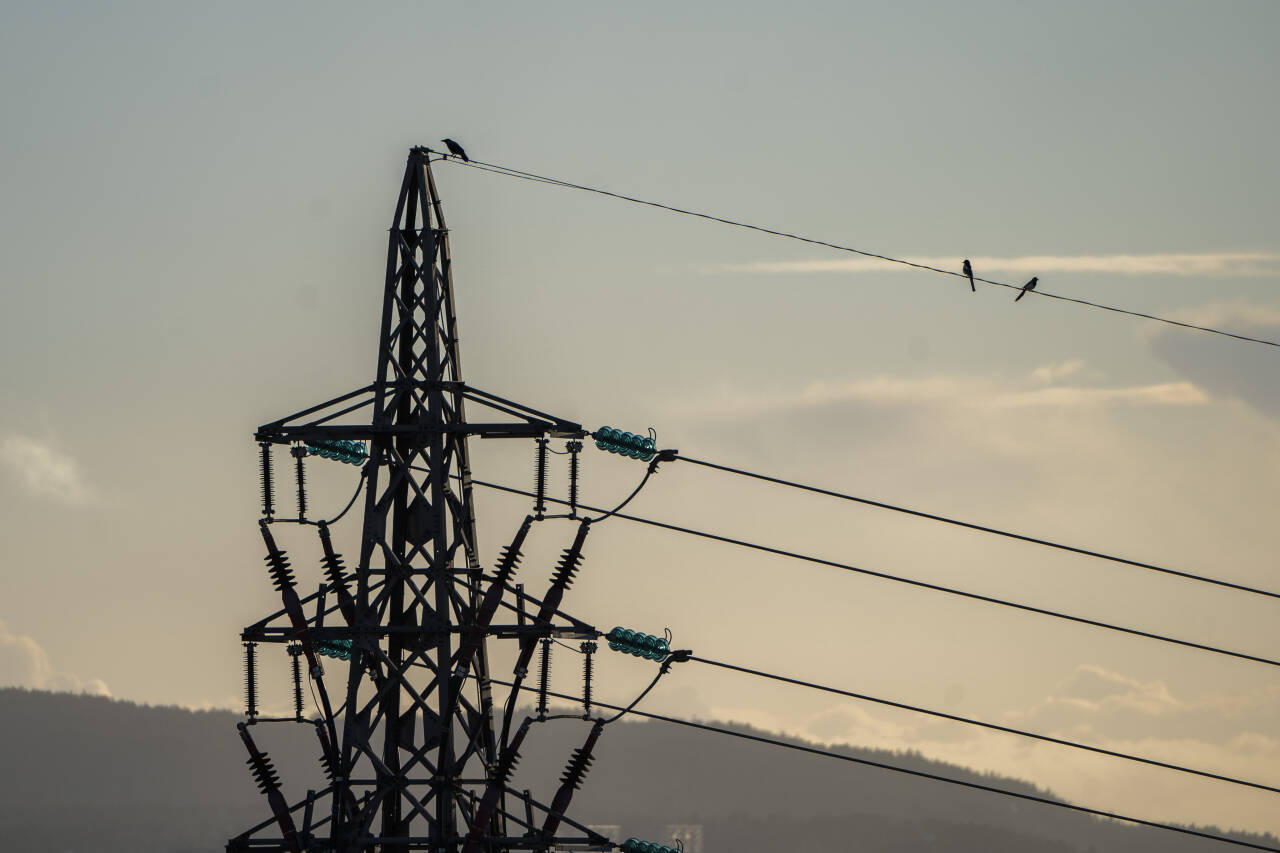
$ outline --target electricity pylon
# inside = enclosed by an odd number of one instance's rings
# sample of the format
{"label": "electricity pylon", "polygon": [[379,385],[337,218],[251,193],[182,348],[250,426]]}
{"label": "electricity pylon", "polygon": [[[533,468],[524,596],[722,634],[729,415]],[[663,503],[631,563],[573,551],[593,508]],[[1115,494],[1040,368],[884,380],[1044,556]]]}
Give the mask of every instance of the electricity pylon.
{"label": "electricity pylon", "polygon": [[[545,834],[526,843],[508,838],[505,777],[496,740],[486,641],[502,590],[486,598],[479,559],[467,442],[469,437],[584,438],[583,427],[467,386],[462,380],[447,231],[425,147],[411,149],[390,232],[375,379],[370,385],[261,427],[254,436],[261,445],[264,481],[262,532],[268,549],[267,566],[285,608],[246,629],[248,721],[240,726],[252,769],[272,809],[272,818],[229,841],[226,849],[398,853],[413,850],[544,848],[556,841]],[[258,643],[288,643],[294,659],[295,720],[302,721],[301,656],[324,706],[314,724],[331,786],[292,805],[285,800],[275,771],[250,734],[252,724],[269,721],[257,713],[254,651]],[[304,457],[323,456],[363,467],[364,513],[358,566],[349,574],[333,549],[326,523],[307,520],[302,486]],[[327,580],[314,595],[299,596],[287,557],[275,542],[271,525],[290,520],[318,526]],[[290,445],[298,468],[299,518],[276,517],[269,453],[274,445]],[[345,700],[334,710],[324,681],[319,656],[346,659]],[[552,626],[522,622],[503,631],[530,646]],[[496,420],[469,421],[464,408],[468,402]],[[367,424],[340,422],[357,413],[372,412]]]}

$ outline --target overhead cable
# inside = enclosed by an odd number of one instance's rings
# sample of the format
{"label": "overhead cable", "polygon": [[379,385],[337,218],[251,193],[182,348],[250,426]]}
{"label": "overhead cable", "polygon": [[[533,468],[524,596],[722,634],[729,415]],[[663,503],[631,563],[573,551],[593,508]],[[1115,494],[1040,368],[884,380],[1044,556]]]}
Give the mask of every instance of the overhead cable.
{"label": "overhead cable", "polygon": [[788,487],[871,506],[968,529],[1104,560],[1248,593],[1280,599],[1280,592],[1257,588],[1217,578],[1209,577],[1056,542],[896,505],[813,486],[677,454],[674,458],[685,462],[741,476],[760,480]]}
{"label": "overhead cable", "polygon": [[1275,793],[1280,793],[1280,788],[1174,764],[1001,725],[828,686],[724,662],[707,659],[691,654],[687,659],[711,666],[838,695],[1000,732],[1166,769]]}
{"label": "overhead cable", "polygon": [[[447,162],[510,177],[587,192],[697,218],[880,260],[891,263],[970,280],[963,272],[946,269],[769,228],[614,192],[519,170],[497,164],[474,160],[464,162],[454,158],[447,158]],[[1023,286],[977,277],[973,281],[1001,287],[1120,314],[1151,320],[1165,324],[1273,347],[1280,347],[1280,342],[1259,338],[1128,309],[1039,290],[1024,290]]]}
{"label": "overhead cable", "polygon": [[[936,584],[786,550],[624,513],[616,513],[615,517],[655,527],[815,564],[843,570],[969,599],[1090,626],[1276,667],[1280,667],[1280,660],[1254,655],[1105,622]],[[500,491],[532,497],[533,493],[507,486],[474,479],[472,484]],[[590,511],[601,510],[580,503],[578,508]],[[548,497],[548,501],[562,504],[566,501]]]}
{"label": "overhead cable", "polygon": [[[960,786],[1079,812],[1259,850],[1280,853],[1279,848],[1206,832],[1182,826],[1143,819],[1104,810],[1073,804],[1043,796],[1014,791],[980,783],[940,775],[819,748],[656,713],[634,710],[629,714],[695,729],[717,733],[810,754]],[[550,691],[549,696],[574,702],[582,702],[581,697]],[[623,710],[617,706],[595,701],[594,705],[615,710]],[[492,683],[510,687],[512,683],[499,679],[491,679]],[[535,688],[520,686],[520,690],[536,692]]]}

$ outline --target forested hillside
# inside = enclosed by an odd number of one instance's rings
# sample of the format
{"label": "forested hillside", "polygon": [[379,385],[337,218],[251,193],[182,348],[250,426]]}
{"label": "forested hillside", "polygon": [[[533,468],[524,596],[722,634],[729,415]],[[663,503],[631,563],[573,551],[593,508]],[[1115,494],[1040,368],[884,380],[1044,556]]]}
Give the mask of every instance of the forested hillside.
{"label": "forested hillside", "polygon": [[[769,853],[842,850],[876,853],[929,851],[1005,853],[1067,853],[1071,851],[1167,853],[1229,849],[1222,844],[1108,822],[1048,807],[654,722],[626,722],[610,726],[600,741],[595,766],[574,803],[573,815],[584,822],[621,825],[624,832],[660,840],[666,824],[703,824],[705,853]],[[144,706],[105,698],[0,688],[0,833],[5,849],[70,853],[180,853],[221,850],[226,838],[267,817],[265,802],[252,783],[235,729],[237,714]],[[256,727],[255,738],[271,753],[291,801],[322,784],[311,727],[275,724]],[[549,801],[568,754],[586,734],[586,726],[570,720],[547,723],[532,735],[515,782]],[[977,775],[959,767],[931,762],[920,756],[849,749],[850,754],[1022,791],[1036,790],[1020,780]]]}

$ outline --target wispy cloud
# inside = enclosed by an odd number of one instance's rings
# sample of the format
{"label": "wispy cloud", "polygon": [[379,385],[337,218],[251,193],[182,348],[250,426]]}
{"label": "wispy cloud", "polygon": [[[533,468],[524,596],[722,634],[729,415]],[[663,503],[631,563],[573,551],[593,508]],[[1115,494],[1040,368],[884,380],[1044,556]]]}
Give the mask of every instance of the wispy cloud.
{"label": "wispy cloud", "polygon": [[1201,325],[1246,327],[1251,330],[1264,330],[1273,332],[1280,328],[1280,308],[1237,301],[1213,303],[1196,307],[1177,310],[1171,313],[1172,318]]}
{"label": "wispy cloud", "polygon": [[1083,359],[1074,358],[1059,363],[1041,366],[1031,371],[1030,378],[1037,382],[1052,383],[1079,372],[1085,363]]}
{"label": "wispy cloud", "polygon": [[101,679],[83,679],[70,673],[55,671],[45,651],[32,637],[11,632],[4,623],[0,620],[0,686],[13,686],[67,692],[86,693],[105,696],[112,695],[106,685]]}
{"label": "wispy cloud", "polygon": [[0,460],[13,472],[24,487],[34,494],[67,504],[84,504],[92,498],[92,492],[83,478],[78,464],[73,458],[43,442],[23,436],[11,434],[0,439]]}
{"label": "wispy cloud", "polygon": [[[1073,407],[1124,405],[1190,406],[1207,404],[1210,398],[1192,382],[1176,382],[1145,385],[1104,387],[1073,385],[1028,388],[999,383],[988,379],[951,376],[917,377],[881,377],[843,382],[819,381],[808,383],[795,392],[768,393],[723,391],[694,403],[686,401],[681,407],[682,412],[714,417],[738,417],[794,410],[813,409],[845,403],[891,406],[946,405],[990,408]],[[1049,378],[1069,375],[1080,368],[1072,362],[1041,368]],[[1044,377],[1033,374],[1033,378],[1044,382]]]}
{"label": "wispy cloud", "polygon": [[[1153,355],[1200,388],[1217,398],[1241,400],[1262,414],[1272,418],[1280,418],[1280,384],[1275,381],[1274,349],[1252,346],[1239,346],[1224,339],[1201,335],[1186,335],[1168,326],[1146,330],[1147,343]],[[1280,340],[1280,308],[1237,302],[1225,302],[1184,309],[1171,315],[1176,319],[1223,328],[1269,340]]]}
{"label": "wispy cloud", "polygon": [[[1123,254],[1105,255],[1033,255],[1013,257],[970,257],[975,273],[980,277],[1004,274],[1106,273],[1123,275],[1208,276],[1244,277],[1280,275],[1280,252],[1207,252],[1200,253]],[[754,262],[705,266],[702,271],[709,273],[804,274],[825,273],[860,273],[910,270],[910,267],[874,258],[855,257],[851,258],[779,262]],[[945,256],[905,258],[911,262],[959,272],[962,258]]]}

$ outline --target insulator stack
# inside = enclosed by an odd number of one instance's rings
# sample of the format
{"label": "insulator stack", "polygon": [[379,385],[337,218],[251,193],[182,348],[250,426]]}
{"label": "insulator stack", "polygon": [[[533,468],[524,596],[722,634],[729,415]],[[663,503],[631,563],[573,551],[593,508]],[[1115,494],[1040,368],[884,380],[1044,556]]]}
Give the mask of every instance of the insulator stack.
{"label": "insulator stack", "polygon": [[518,568],[522,553],[521,548],[534,520],[531,516],[526,516],[513,541],[502,549],[493,577],[494,585],[501,588],[510,580]]}
{"label": "insulator stack", "polygon": [[626,653],[658,662],[663,662],[670,652],[668,641],[664,638],[624,628],[619,626],[612,629],[605,637],[610,649]]}
{"label": "insulator stack", "polygon": [[246,762],[249,766],[260,791],[264,794],[273,791],[278,791],[280,787],[279,778],[268,755],[260,751],[250,741],[249,745],[250,757]]}
{"label": "insulator stack", "polygon": [[260,531],[268,552],[264,559],[274,586],[280,592],[283,605],[295,633],[295,637],[301,644],[313,673],[318,669],[318,663],[309,636],[309,629],[307,620],[297,593],[295,580],[286,553],[278,547],[267,523],[263,520],[260,524]]}
{"label": "insulator stack", "polygon": [[[512,542],[502,550],[493,578],[476,613],[476,619],[468,638],[460,650],[455,669],[455,680],[459,678],[468,671],[472,660],[505,594],[507,586],[518,567],[522,553],[521,548],[534,520],[533,516],[526,516]],[[452,695],[458,695],[456,688]]]}
{"label": "insulator stack", "polygon": [[630,837],[618,847],[625,853],[680,853],[679,848],[672,847],[638,839],[634,837]]}
{"label": "insulator stack", "polygon": [[340,611],[347,624],[352,627],[356,622],[356,607],[345,577],[345,569],[341,555],[334,550],[328,526],[323,520],[316,525],[324,554],[322,564],[326,576],[337,597]]}
{"label": "insulator stack", "polygon": [[290,567],[290,563],[285,553],[276,544],[266,524],[262,523],[260,528],[269,553],[263,558],[267,564],[269,574],[277,591],[283,592],[287,589],[292,590],[295,586],[295,579]]}
{"label": "insulator stack", "polygon": [[307,441],[306,446],[309,455],[314,455],[328,459],[358,466],[364,464],[368,457],[368,452],[364,444],[360,442],[345,440],[333,440],[317,439]]}
{"label": "insulator stack", "polygon": [[535,513],[539,518],[545,513],[546,509],[545,499],[546,495],[547,479],[548,440],[540,437],[536,442],[535,495]]}
{"label": "insulator stack", "polygon": [[481,841],[494,815],[500,795],[505,791],[520,757],[519,751],[530,727],[530,720],[526,719],[516,733],[507,747],[500,756],[492,779],[489,783],[471,824],[471,829],[461,853],[475,853],[480,847]]}
{"label": "insulator stack", "polygon": [[295,466],[297,493],[298,515],[299,521],[305,521],[307,508],[304,461],[308,451],[302,446],[295,446],[291,448],[291,453],[295,459]]}
{"label": "insulator stack", "polygon": [[520,749],[525,736],[529,729],[530,723],[527,718],[499,758],[495,773],[495,781],[501,786],[505,786],[509,783],[517,765],[520,759]]}
{"label": "insulator stack", "polygon": [[246,716],[253,720],[258,713],[257,707],[258,703],[256,669],[256,642],[249,641],[244,643],[245,655],[245,684]]}
{"label": "insulator stack", "polygon": [[551,659],[551,647],[552,641],[548,639],[542,639],[541,646],[538,699],[538,705],[537,710],[540,717],[545,717],[548,711],[548,696]]}
{"label": "insulator stack", "polygon": [[352,655],[353,641],[349,639],[340,639],[336,640],[322,640],[314,644],[317,654],[345,661],[351,660]]}
{"label": "insulator stack", "polygon": [[335,781],[338,775],[337,759],[333,752],[332,744],[325,732],[323,724],[317,721],[316,730],[321,747],[320,761],[325,778],[331,782]]}
{"label": "insulator stack", "polygon": [[265,795],[281,830],[288,850],[292,853],[302,853],[302,848],[286,802],[280,790],[280,781],[268,756],[257,748],[245,724],[241,722],[238,726],[239,732],[249,754],[248,764],[261,792]]}
{"label": "insulator stack", "polygon": [[580,454],[584,444],[578,440],[571,440],[566,443],[566,449],[570,455],[569,464],[569,483],[568,498],[570,515],[576,518],[579,488],[580,464],[581,459]]}
{"label": "insulator stack", "polygon": [[[590,519],[582,519],[574,542],[564,553],[553,575],[551,585],[539,608],[534,624],[548,625],[563,599],[565,591],[571,584],[582,559],[581,553],[586,537],[590,530],[591,524]],[[516,662],[515,671],[527,670],[537,642],[531,637],[522,641],[521,653]]]}
{"label": "insulator stack", "polygon": [[303,722],[304,705],[301,672],[301,662],[302,648],[298,645],[290,645],[288,651],[291,657],[291,664],[293,695],[296,721]]}
{"label": "insulator stack", "polygon": [[593,656],[597,648],[597,644],[590,641],[584,641],[580,647],[583,654],[583,696],[584,718],[589,718],[591,710],[592,696]]}
{"label": "insulator stack", "polygon": [[576,790],[580,787],[593,761],[592,752],[604,725],[602,721],[597,721],[593,726],[583,747],[574,751],[561,778],[561,785],[552,802],[542,831],[547,837],[555,834]]}
{"label": "insulator stack", "polygon": [[274,515],[274,508],[270,443],[264,441],[259,443],[261,455],[260,466],[260,476],[263,518],[271,519]]}
{"label": "insulator stack", "polygon": [[656,454],[656,442],[651,436],[643,436],[620,430],[607,426],[603,426],[592,435],[598,448],[613,453],[648,462]]}
{"label": "insulator stack", "polygon": [[[589,521],[583,520],[573,543],[563,554],[552,577],[552,590],[558,590],[560,596],[572,584],[582,560],[582,548],[590,528]],[[554,606],[558,607],[559,599]]]}

